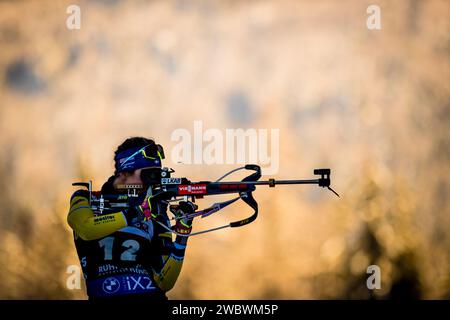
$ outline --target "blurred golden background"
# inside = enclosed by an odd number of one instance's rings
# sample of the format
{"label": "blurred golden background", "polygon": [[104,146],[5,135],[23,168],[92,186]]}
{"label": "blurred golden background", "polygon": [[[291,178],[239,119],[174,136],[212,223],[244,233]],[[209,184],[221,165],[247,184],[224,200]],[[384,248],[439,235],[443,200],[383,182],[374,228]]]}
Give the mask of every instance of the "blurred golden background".
{"label": "blurred golden background", "polygon": [[[450,298],[449,135],[450,121],[450,2],[435,0],[375,1],[381,8],[382,30],[369,30],[366,26],[368,1],[132,1],[108,0],[84,1],[0,1],[0,299],[86,299],[84,289],[67,289],[68,266],[79,264],[66,218],[73,181],[92,179],[97,190],[113,171],[113,151],[125,138],[136,135],[152,137],[165,146],[167,156],[175,143],[169,137],[176,128],[192,129],[194,120],[202,120],[205,128],[280,128],[280,168],[277,178],[310,178],[315,167],[332,168],[332,185],[341,195],[340,199],[319,187],[295,187],[259,188],[255,195],[260,205],[260,216],[252,225],[191,238],[181,276],[168,296],[172,299],[285,299]],[[177,170],[177,176],[188,176],[193,180],[213,180],[235,165],[191,165],[171,163],[169,157],[165,164]],[[194,231],[222,223],[229,216],[245,216],[249,208],[239,203],[220,215],[196,222]],[[381,267],[381,290],[366,289],[366,268],[373,263]],[[67,8],[72,3],[81,7],[81,30],[66,29]]]}

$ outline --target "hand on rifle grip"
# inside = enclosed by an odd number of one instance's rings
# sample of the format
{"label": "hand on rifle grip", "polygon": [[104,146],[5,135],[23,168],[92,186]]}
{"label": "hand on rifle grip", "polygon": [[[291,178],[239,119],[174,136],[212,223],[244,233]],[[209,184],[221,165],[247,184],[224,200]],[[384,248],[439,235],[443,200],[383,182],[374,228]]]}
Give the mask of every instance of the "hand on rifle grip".
{"label": "hand on rifle grip", "polygon": [[192,224],[193,218],[182,218],[183,216],[188,215],[194,213],[198,209],[197,205],[190,201],[181,201],[176,205],[170,205],[170,211],[175,214],[176,219],[176,223],[174,229],[177,233],[186,234],[190,234],[192,230]]}
{"label": "hand on rifle grip", "polygon": [[149,197],[146,197],[142,203],[142,204],[137,206],[131,207],[122,211],[125,216],[128,225],[132,225],[146,221],[149,221],[152,217],[153,216],[152,212],[152,208]]}

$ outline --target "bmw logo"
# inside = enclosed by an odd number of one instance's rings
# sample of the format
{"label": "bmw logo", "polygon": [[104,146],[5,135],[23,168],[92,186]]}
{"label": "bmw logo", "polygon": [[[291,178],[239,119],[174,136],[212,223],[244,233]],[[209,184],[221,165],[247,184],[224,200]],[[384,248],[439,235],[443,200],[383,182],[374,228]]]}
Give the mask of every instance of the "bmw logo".
{"label": "bmw logo", "polygon": [[116,292],[120,289],[120,285],[119,281],[115,278],[114,277],[110,277],[110,278],[105,279],[102,286],[104,292],[111,294]]}

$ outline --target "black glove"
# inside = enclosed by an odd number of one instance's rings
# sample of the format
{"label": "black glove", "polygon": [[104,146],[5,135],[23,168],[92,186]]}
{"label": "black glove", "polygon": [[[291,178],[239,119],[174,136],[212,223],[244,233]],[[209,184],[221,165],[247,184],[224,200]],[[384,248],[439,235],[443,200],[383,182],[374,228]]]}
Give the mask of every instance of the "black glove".
{"label": "black glove", "polygon": [[[176,218],[194,213],[198,206],[192,202],[188,201],[181,201],[176,205],[170,205],[170,211],[174,214]],[[189,218],[179,218],[181,219],[176,219],[176,223],[173,229],[178,233],[187,235],[191,233],[192,227],[193,218],[187,219]]]}

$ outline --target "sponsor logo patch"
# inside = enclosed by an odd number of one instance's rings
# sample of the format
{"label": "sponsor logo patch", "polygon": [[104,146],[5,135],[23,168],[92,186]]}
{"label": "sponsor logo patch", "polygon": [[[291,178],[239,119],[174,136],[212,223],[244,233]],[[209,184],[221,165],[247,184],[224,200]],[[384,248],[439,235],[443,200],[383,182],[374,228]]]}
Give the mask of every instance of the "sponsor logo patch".
{"label": "sponsor logo patch", "polygon": [[206,194],[206,184],[200,184],[196,185],[180,185],[178,188],[178,193],[181,195],[202,194]]}

